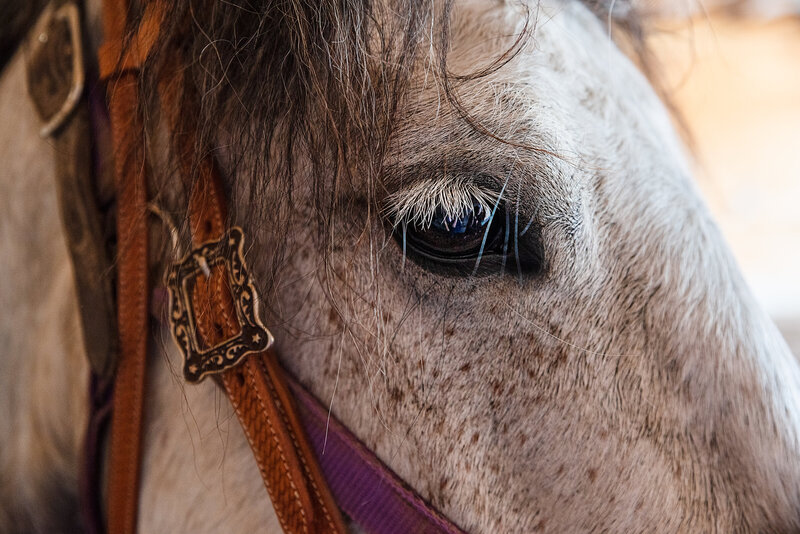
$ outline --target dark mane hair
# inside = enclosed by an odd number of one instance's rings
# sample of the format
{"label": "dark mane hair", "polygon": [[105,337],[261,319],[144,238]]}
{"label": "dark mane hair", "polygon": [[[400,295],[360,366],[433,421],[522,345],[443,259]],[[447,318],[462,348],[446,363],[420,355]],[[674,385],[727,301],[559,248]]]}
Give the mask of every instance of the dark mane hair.
{"label": "dark mane hair", "polygon": [[159,81],[176,63],[173,58],[177,52],[189,83],[196,87],[196,93],[185,92],[184,108],[200,114],[185,119],[198,122],[201,146],[213,148],[221,143],[236,145],[230,186],[235,185],[235,175],[245,163],[247,172],[270,178],[260,185],[286,184],[289,195],[295,161],[300,151],[311,160],[314,175],[324,179],[325,187],[320,184],[319,193],[337,188],[336,181],[350,178],[353,171],[367,160],[379,161],[391,131],[393,119],[414,67],[422,34],[434,13],[428,2],[401,0],[388,9],[369,0],[321,0],[312,2],[297,0],[234,3],[203,0],[179,0],[172,3],[168,23],[142,83],[147,106],[155,99]]}
{"label": "dark mane hair", "polygon": [[[142,79],[143,106],[154,110],[159,83],[177,64],[184,68],[185,80],[197,90],[183,92],[184,129],[197,122],[198,140],[197,155],[225,144],[225,172],[230,196],[252,198],[250,204],[230,213],[233,220],[247,228],[268,223],[278,241],[270,250],[283,250],[281,229],[292,208],[295,189],[295,164],[300,159],[310,167],[313,191],[315,233],[324,252],[333,239],[331,221],[343,190],[366,187],[365,200],[374,200],[382,156],[392,131],[393,120],[415,64],[422,33],[434,14],[428,2],[398,1],[390,9],[370,0],[299,0],[224,2],[208,0],[178,0],[172,3],[160,40]],[[267,259],[272,268],[261,281],[270,287],[283,258],[273,254]]]}

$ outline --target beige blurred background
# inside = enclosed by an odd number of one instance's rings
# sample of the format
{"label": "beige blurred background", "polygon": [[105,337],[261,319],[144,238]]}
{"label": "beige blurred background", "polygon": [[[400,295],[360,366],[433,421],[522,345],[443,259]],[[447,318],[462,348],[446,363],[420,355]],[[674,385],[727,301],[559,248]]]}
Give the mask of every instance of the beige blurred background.
{"label": "beige blurred background", "polygon": [[800,357],[800,15],[800,1],[765,0],[745,2],[717,2],[726,5],[696,10],[691,22],[666,15],[658,19],[651,41],[664,69],[668,92],[687,123],[693,136],[698,181],[754,293],[778,324],[796,355]]}

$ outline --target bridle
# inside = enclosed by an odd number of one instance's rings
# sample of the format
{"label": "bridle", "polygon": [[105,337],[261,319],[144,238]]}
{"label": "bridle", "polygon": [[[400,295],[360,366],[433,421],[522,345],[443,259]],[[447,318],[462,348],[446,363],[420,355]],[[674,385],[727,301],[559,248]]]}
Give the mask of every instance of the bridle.
{"label": "bridle", "polygon": [[[195,178],[188,205],[193,251],[169,272],[172,329],[186,360],[184,374],[188,381],[198,381],[212,372],[234,407],[252,449],[283,529],[290,532],[344,532],[345,527],[302,431],[274,353],[267,350],[273,338],[258,320],[258,297],[241,252],[244,237],[239,229],[226,230],[227,206],[220,175],[211,156],[207,154],[194,167],[193,154],[181,146],[193,147],[192,130],[177,142],[180,171]],[[120,350],[113,412],[127,414],[112,423],[109,484],[109,533],[134,531],[136,522],[138,485],[149,314],[147,273],[148,231],[146,214],[147,184],[143,131],[138,102],[138,72],[158,34],[165,7],[161,2],[149,3],[133,42],[125,49],[126,20],[119,15],[129,12],[125,1],[107,2],[103,17],[107,39],[99,53],[100,75],[109,88],[109,109],[116,163],[118,259],[118,319],[120,335]],[[171,82],[164,82],[159,92],[173,128],[177,119],[176,98],[178,91]]]}
{"label": "bridle", "polygon": [[[243,256],[244,230],[229,225],[225,192],[219,170],[209,150],[196,159],[196,128],[177,130],[178,119],[192,109],[181,109],[182,102],[192,102],[193,88],[176,67],[174,76],[159,83],[160,104],[174,138],[181,175],[192,183],[187,215],[193,249],[168,270],[169,319],[173,335],[184,356],[184,378],[193,384],[209,376],[226,393],[245,432],[283,531],[342,533],[347,530],[339,507],[368,532],[462,532],[459,528],[428,505],[336,420],[329,421],[325,409],[283,370],[273,349],[273,336],[261,321],[259,295]],[[95,275],[109,268],[103,249],[98,210],[89,199],[92,171],[87,146],[76,142],[88,135],[88,113],[81,103],[86,100],[79,6],[69,0],[54,0],[48,34],[29,65],[32,96],[38,108],[45,123],[42,136],[51,136],[57,149],[72,155],[77,163],[58,170],[62,210],[78,211],[79,227],[66,215],[65,225],[81,303],[83,327],[95,383],[113,384],[107,497],[108,533],[115,534],[136,532],[143,428],[151,285],[148,276],[148,230],[147,159],[138,90],[138,77],[158,37],[167,9],[163,0],[149,0],[134,35],[128,39],[128,0],[106,0],[103,9],[105,41],[98,54],[99,78],[105,84],[113,147],[116,200],[116,318],[109,287],[98,286]],[[87,433],[87,453],[90,465],[98,454],[102,423],[108,416],[108,403],[96,403]],[[90,497],[99,492],[96,474],[85,478],[83,494]],[[53,59],[73,66],[50,72],[41,65]],[[48,87],[63,87],[65,81],[69,89],[64,100],[48,93]],[[89,518],[90,532],[103,532],[103,522]],[[328,455],[320,455],[322,441],[327,439]]]}

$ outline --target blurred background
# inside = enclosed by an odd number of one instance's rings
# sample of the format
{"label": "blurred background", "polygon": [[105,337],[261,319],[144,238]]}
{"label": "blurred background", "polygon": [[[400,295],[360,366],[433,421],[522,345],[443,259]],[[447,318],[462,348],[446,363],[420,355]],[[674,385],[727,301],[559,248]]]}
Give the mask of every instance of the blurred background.
{"label": "blurred background", "polygon": [[650,39],[653,49],[662,65],[668,94],[684,119],[693,138],[697,179],[754,293],[777,323],[796,355],[800,358],[800,0],[767,0],[679,2],[651,2],[646,7],[658,11]]}

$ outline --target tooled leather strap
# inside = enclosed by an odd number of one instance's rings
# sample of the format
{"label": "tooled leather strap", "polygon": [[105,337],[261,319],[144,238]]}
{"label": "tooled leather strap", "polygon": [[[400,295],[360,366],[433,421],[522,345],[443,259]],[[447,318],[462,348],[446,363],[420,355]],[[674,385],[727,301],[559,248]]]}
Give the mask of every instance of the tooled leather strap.
{"label": "tooled leather strap", "polygon": [[[215,376],[233,405],[253,452],[281,526],[288,533],[344,533],[345,529],[338,507],[333,499],[305,434],[283,372],[273,351],[269,350],[247,356],[237,365]],[[212,156],[208,152],[199,162],[195,162],[194,127],[178,137],[178,156],[184,177],[195,177],[189,204],[189,214],[193,245],[197,248],[207,242],[221,239],[227,230],[226,200],[220,175]],[[208,268],[210,274],[197,276],[190,292],[195,321],[195,334],[205,346],[212,347],[236,336],[240,331],[224,265],[217,264]],[[174,81],[161,85],[162,108],[177,121],[178,95],[192,89]],[[178,69],[167,69],[177,73]]]}
{"label": "tooled leather strap", "polygon": [[71,263],[79,307],[84,348],[93,373],[103,380],[110,378],[114,371],[116,350],[116,326],[114,296],[109,258],[102,227],[104,215],[96,200],[89,102],[91,95],[85,89],[87,81],[83,43],[84,39],[81,4],[75,0],[52,0],[43,13],[31,51],[27,56],[27,78],[29,94],[43,123],[40,135],[52,142],[56,159],[56,181],[59,209]]}
{"label": "tooled leather strap", "polygon": [[[127,0],[107,0],[104,9],[105,41],[99,57],[101,76],[108,84],[110,117],[114,144],[118,203],[118,290],[120,345],[112,426],[109,486],[109,534],[133,533],[136,529],[147,340],[147,287],[146,168],[142,122],[138,109],[137,86],[138,71],[156,40],[163,15],[163,5],[158,0],[148,3],[138,31],[130,41],[123,41],[128,9]],[[217,375],[235,409],[249,441],[282,528],[289,533],[314,532],[344,533],[344,524],[303,431],[282,370],[273,351],[251,354],[236,366]],[[206,154],[195,167],[193,129],[178,144],[178,156],[183,176],[194,183],[189,202],[189,216],[194,246],[222,238],[227,228],[226,200],[221,179],[212,156]],[[194,314],[194,336],[206,347],[212,347],[240,333],[225,265],[216,263],[195,279],[189,293]],[[180,110],[179,99],[181,85],[161,84],[162,108],[173,125]]]}
{"label": "tooled leather strap", "polygon": [[105,41],[99,52],[100,75],[106,86],[114,156],[117,205],[117,287],[119,350],[114,390],[109,459],[108,492],[108,534],[131,534],[135,532],[138,510],[139,483],[142,443],[143,403],[148,345],[148,240],[146,220],[147,184],[144,130],[138,102],[138,80],[139,68],[158,34],[159,14],[157,3],[150,5],[136,38],[124,46],[129,5],[127,0],[106,0],[103,11]]}

